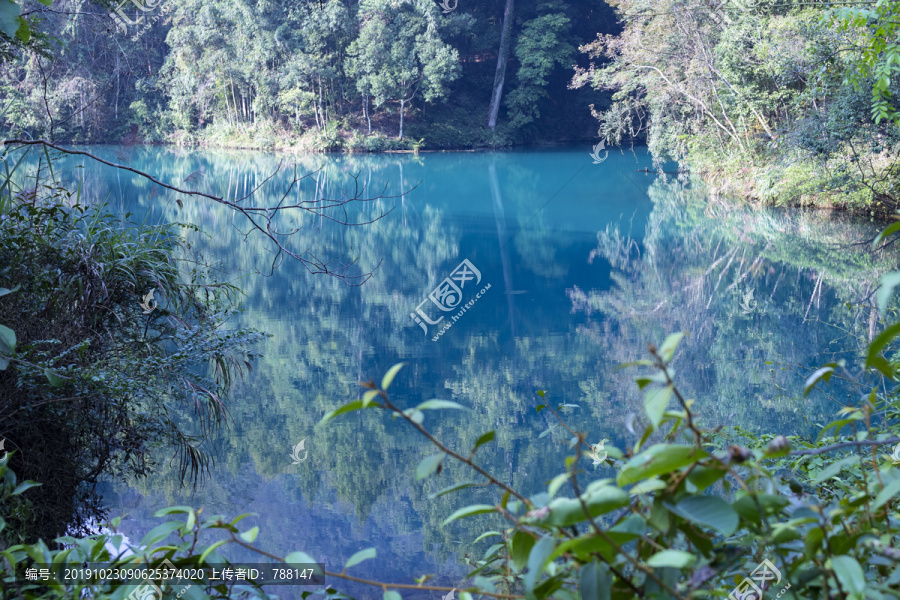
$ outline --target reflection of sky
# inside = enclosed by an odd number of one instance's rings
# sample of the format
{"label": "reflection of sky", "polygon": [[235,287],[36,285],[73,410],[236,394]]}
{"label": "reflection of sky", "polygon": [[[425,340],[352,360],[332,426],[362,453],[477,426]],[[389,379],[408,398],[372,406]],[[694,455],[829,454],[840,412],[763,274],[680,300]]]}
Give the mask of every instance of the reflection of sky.
{"label": "reflection of sky", "polygon": [[[635,444],[625,420],[641,408],[632,373],[614,369],[672,331],[691,330],[674,365],[679,383],[701,412],[701,423],[773,428],[782,434],[813,430],[813,420],[832,415],[849,392],[837,384],[799,401],[806,368],[834,358],[813,354],[835,339],[833,322],[865,334],[865,317],[839,311],[841,303],[864,298],[867,270],[818,278],[847,256],[837,244],[871,236],[864,226],[770,211],[706,215],[675,199],[678,194],[637,169],[651,165],[647,156],[615,153],[597,166],[582,148],[573,151],[304,157],[300,172],[324,169],[296,186],[292,198],[339,197],[357,181],[389,195],[422,182],[402,200],[380,202],[350,219],[397,207],[376,225],[346,229],[319,218],[302,218],[294,250],[309,249],[325,259],[354,260],[376,275],[362,287],[350,287],[288,260],[266,278],[271,257],[259,234],[243,240],[228,209],[206,200],[183,198],[183,208],[132,174],[84,165],[84,195],[107,199],[115,211],[152,222],[162,218],[196,223],[211,236],[186,235],[195,247],[221,263],[246,293],[241,324],[274,334],[259,347],[266,357],[237,385],[229,406],[234,421],[215,441],[219,456],[211,478],[193,495],[175,486],[167,452],[161,453],[159,474],[130,486],[106,484],[112,515],[128,513],[120,529],[138,541],[155,524],[154,509],[173,504],[204,505],[206,514],[257,513],[242,523],[260,526],[259,547],[279,555],[302,549],[338,572],[352,553],[374,545],[379,557],[351,569],[351,575],[409,583],[411,577],[433,572],[439,585],[459,585],[461,553],[472,552],[478,559],[490,542],[470,547],[479,527],[500,523],[474,520],[440,528],[440,521],[464,503],[497,500],[483,493],[458,493],[430,502],[426,495],[470,476],[455,466],[424,483],[413,480],[416,463],[434,450],[408,426],[379,414],[350,412],[322,429],[312,428],[325,412],[359,395],[358,379],[379,378],[397,361],[409,362],[391,386],[392,399],[404,408],[436,396],[472,407],[471,413],[428,412],[425,425],[452,448],[469,448],[482,431],[497,430],[497,441],[478,451],[481,465],[529,494],[562,470],[566,436],[537,437],[553,421],[546,411],[537,416],[535,390],[546,390],[552,402],[579,404],[566,418],[594,443],[605,437],[620,449]],[[261,183],[279,164],[275,157],[254,153],[200,152],[152,148],[112,149],[92,148],[108,160],[123,161],[178,185],[202,167],[201,190],[240,196]],[[492,287],[435,343],[409,315],[465,257]],[[276,201],[290,181],[283,173],[258,193],[260,203]],[[305,438],[310,460],[292,466],[290,448]],[[739,307],[748,289],[755,290],[756,310],[748,315]],[[611,467],[596,471],[586,462],[586,478],[613,476]],[[229,550],[231,558],[256,562],[252,556]],[[372,589],[339,586],[372,598]],[[427,301],[430,319],[442,312]],[[829,350],[849,347],[844,339]],[[274,590],[285,598],[292,588]],[[190,427],[190,412],[180,417]]]}

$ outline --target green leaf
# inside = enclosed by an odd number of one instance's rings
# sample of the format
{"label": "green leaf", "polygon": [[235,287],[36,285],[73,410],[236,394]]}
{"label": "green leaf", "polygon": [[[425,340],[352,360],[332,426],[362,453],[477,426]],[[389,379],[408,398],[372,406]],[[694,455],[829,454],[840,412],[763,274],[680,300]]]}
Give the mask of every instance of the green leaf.
{"label": "green leaf", "polygon": [[257,537],[259,533],[259,526],[254,526],[249,530],[245,532],[240,533],[239,536],[243,541],[249,544],[253,543]]}
{"label": "green leaf", "polygon": [[[0,325],[0,352],[7,354],[11,354],[15,351],[16,341],[16,337],[14,332],[4,325]],[[0,0],[0,7],[1,5],[8,0]]]}
{"label": "green leaf", "polygon": [[697,492],[701,492],[726,475],[727,469],[707,467],[698,464],[686,478],[697,488]]}
{"label": "green leaf", "polygon": [[595,560],[594,562],[582,566],[579,573],[579,589],[582,600],[610,600],[611,596],[612,579],[607,565]]}
{"label": "green leaf", "polygon": [[885,485],[883,489],[876,496],[872,509],[876,510],[891,500],[900,490],[900,478],[897,478]]}
{"label": "green leaf", "polygon": [[659,349],[659,353],[663,361],[667,363],[671,361],[678,345],[685,335],[683,332],[679,332],[668,335]]}
{"label": "green leaf", "polygon": [[648,391],[645,396],[645,410],[654,428],[658,428],[667,407],[673,391],[673,385]]}
{"label": "green leaf", "polygon": [[479,504],[464,507],[456,511],[449,517],[442,522],[442,526],[446,526],[456,520],[474,515],[495,512],[495,507],[491,505]]}
{"label": "green leaf", "polygon": [[521,573],[527,563],[529,555],[537,540],[531,535],[521,530],[517,530],[512,539],[510,545],[510,557],[516,570]]}
{"label": "green leaf", "polygon": [[44,374],[51,386],[55,388],[61,388],[64,384],[64,380],[56,374],[48,369],[44,369]]}
{"label": "green leaf", "polygon": [[900,221],[898,221],[889,226],[876,236],[875,240],[873,241],[872,248],[874,249],[888,236],[900,230]]}
{"label": "green leaf", "polygon": [[366,560],[371,559],[376,557],[376,548],[368,548],[363,550],[362,550],[355,553],[350,557],[344,567],[345,571],[351,567],[356,565]]}
{"label": "green leaf", "polygon": [[548,486],[548,494],[550,498],[554,497],[556,493],[559,489],[569,478],[569,473],[563,473],[558,475],[552,479]]}
{"label": "green leaf", "polygon": [[366,409],[379,394],[381,392],[378,390],[368,390],[363,394],[362,401],[362,407]]}
{"label": "green leaf", "polygon": [[494,440],[495,438],[495,431],[491,430],[483,434],[477,439],[472,451],[473,454],[479,447]]}
{"label": "green leaf", "polygon": [[497,531],[489,531],[483,533],[476,538],[472,543],[476,543],[488,537],[497,536],[503,535]]}
{"label": "green leaf", "polygon": [[14,37],[19,27],[19,17],[21,9],[19,5],[9,0],[0,0],[0,29],[6,36],[10,38]]}
{"label": "green leaf", "polygon": [[16,31],[16,37],[25,44],[31,39],[31,33],[29,27],[27,23],[23,17],[19,16],[18,19],[18,23],[19,25]]}
{"label": "green leaf", "polygon": [[844,590],[860,598],[864,595],[866,585],[865,576],[863,570],[855,558],[845,555],[835,556],[831,559],[831,567]]}
{"label": "green leaf", "polygon": [[383,596],[383,600],[402,600],[402,596],[398,592],[394,590],[385,590]]}
{"label": "green leaf", "polygon": [[228,539],[224,539],[216,542],[204,550],[200,556],[198,565],[202,566],[209,555],[217,548],[223,545],[229,541]]}
{"label": "green leaf", "polygon": [[881,351],[900,333],[900,321],[890,326],[881,333],[870,343],[867,357],[866,366],[868,368],[872,366],[872,360],[880,355]]}
{"label": "green leaf", "polygon": [[551,536],[546,536],[539,539],[530,552],[527,567],[528,571],[525,577],[525,584],[526,598],[534,598],[533,592],[539,578],[545,568],[549,558],[556,546],[556,540]]}
{"label": "green leaf", "polygon": [[541,404],[536,407],[536,412],[539,414],[542,409],[546,408],[546,406],[545,404]]}
{"label": "green leaf", "polygon": [[844,468],[852,464],[859,462],[859,458],[855,456],[850,456],[835,463],[832,463],[820,472],[811,483],[811,485],[816,486],[836,475]]}
{"label": "green leaf", "polygon": [[894,289],[900,284],[900,272],[893,272],[882,275],[881,284],[876,293],[876,304],[879,310],[882,314],[886,313],[887,307]]}
{"label": "green leaf", "polygon": [[432,500],[443,495],[462,489],[479,485],[477,482],[464,482],[462,483],[455,484],[429,495],[428,498]]}
{"label": "green leaf", "polygon": [[181,505],[177,506],[173,506],[164,508],[159,510],[154,513],[154,517],[158,518],[172,514],[188,514],[193,511],[192,507],[188,506]]}
{"label": "green leaf", "polygon": [[416,480],[420,480],[425,478],[435,472],[446,454],[442,452],[425,457],[419,464],[416,469]]}
{"label": "green leaf", "polygon": [[4,296],[8,294],[13,293],[19,290],[22,284],[20,284],[11,289],[9,289],[4,287],[0,287],[0,297]]}
{"label": "green leaf", "polygon": [[174,531],[180,528],[184,523],[177,521],[167,521],[155,527],[145,535],[140,544],[141,546],[145,547],[158,542],[166,538]]}
{"label": "green leaf", "polygon": [[737,529],[739,525],[739,515],[724,499],[714,496],[693,496],[684,499],[675,506],[665,505],[669,510],[675,514],[695,523],[712,528],[727,537],[732,535]]}
{"label": "green leaf", "polygon": [[848,425],[856,423],[863,419],[862,411],[856,411],[847,418],[835,421],[829,424],[821,430],[817,437],[817,441],[823,438],[828,430],[834,428],[834,436],[837,437],[842,428]]}
{"label": "green leaf", "polygon": [[[588,520],[581,502],[576,498],[557,498],[547,505],[548,513],[533,522],[538,525],[564,527],[576,524]],[[607,486],[582,495],[590,517],[596,517],[629,504],[630,500],[629,495],[618,487]]]}
{"label": "green leaf", "polygon": [[408,363],[402,362],[391,367],[387,373],[383,377],[381,385],[381,389],[386,391],[392,382],[399,370]]}
{"label": "green leaf", "polygon": [[649,558],[646,563],[647,565],[655,568],[670,567],[680,569],[689,567],[696,561],[696,557],[692,554],[688,552],[677,550],[673,550],[669,549],[658,552]]}
{"label": "green leaf", "polygon": [[31,488],[43,485],[40,483],[29,480],[21,483],[15,488],[11,495],[17,495],[21,494],[27,490]]}
{"label": "green leaf", "polygon": [[315,564],[317,561],[307,554],[300,551],[296,551],[287,555],[284,560],[286,564],[293,566]]}
{"label": "green leaf", "polygon": [[[338,416],[355,410],[359,410],[363,408],[367,408],[362,401],[354,401],[327,413],[316,426],[317,427],[321,426]],[[382,407],[378,402],[373,402],[368,406],[373,406]]]}
{"label": "green leaf", "polygon": [[805,398],[812,390],[820,380],[824,380],[826,383],[830,380],[831,376],[835,370],[836,364],[830,364],[822,367],[812,373],[805,383],[803,397]]}
{"label": "green leaf", "polygon": [[707,453],[701,449],[690,446],[667,444],[657,444],[645,450],[627,462],[618,475],[616,480],[619,486],[632,484],[644,479],[671,472],[708,457]]}
{"label": "green leaf", "polygon": [[431,399],[422,403],[416,407],[419,410],[430,410],[447,409],[466,410],[470,410],[469,408],[451,401],[436,399]]}

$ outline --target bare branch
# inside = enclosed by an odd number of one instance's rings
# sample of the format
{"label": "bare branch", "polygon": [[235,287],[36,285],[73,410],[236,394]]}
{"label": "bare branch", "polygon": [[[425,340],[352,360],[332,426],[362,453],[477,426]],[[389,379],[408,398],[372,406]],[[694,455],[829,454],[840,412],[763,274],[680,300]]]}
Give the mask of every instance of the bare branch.
{"label": "bare branch", "polygon": [[[343,196],[337,199],[317,198],[284,205],[286,199],[294,185],[313,174],[297,177],[296,170],[287,191],[275,206],[246,206],[240,205],[255,193],[281,170],[281,165],[258,186],[242,197],[234,200],[194,190],[183,189],[163,182],[149,174],[129,166],[111,162],[85,151],[65,148],[46,140],[7,139],[2,144],[27,147],[41,145],[66,154],[85,156],[102,164],[134,173],[149,180],[159,186],[177,193],[209,199],[241,213],[253,227],[245,232],[238,229],[246,237],[255,229],[267,237],[278,248],[272,263],[270,274],[285,254],[302,263],[309,272],[315,274],[327,274],[341,279],[351,285],[361,285],[371,277],[381,262],[370,272],[351,276],[348,271],[356,262],[334,264],[335,260],[325,261],[306,250],[299,253],[286,248],[282,240],[295,234],[300,228],[280,232],[272,223],[272,218],[280,211],[298,209],[344,226],[360,226],[374,223],[391,213],[395,206],[367,220],[350,221],[346,208],[352,202],[365,203],[380,199],[399,199],[420,185],[397,195],[380,195],[368,198],[360,197],[366,188],[365,184],[360,190],[358,175],[349,175],[355,180],[354,193],[350,195],[342,189]],[[343,218],[336,218],[327,212],[336,208],[343,212]],[[264,220],[259,222],[254,216]]]}

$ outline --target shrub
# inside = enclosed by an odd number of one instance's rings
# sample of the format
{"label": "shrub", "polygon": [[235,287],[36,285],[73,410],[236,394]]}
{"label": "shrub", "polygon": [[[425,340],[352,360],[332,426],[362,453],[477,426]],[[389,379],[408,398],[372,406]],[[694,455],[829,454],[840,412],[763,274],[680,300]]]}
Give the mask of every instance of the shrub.
{"label": "shrub", "polygon": [[[233,379],[257,354],[249,348],[261,335],[247,329],[229,330],[223,325],[237,309],[238,288],[216,281],[214,267],[204,264],[181,239],[181,225],[140,226],[118,223],[102,206],[89,207],[64,189],[41,185],[13,194],[11,179],[0,185],[0,391],[0,431],[9,449],[28,446],[28,456],[19,455],[11,461],[19,472],[46,485],[33,493],[33,510],[0,513],[10,524],[5,533],[9,539],[51,539],[70,526],[79,532],[104,513],[91,486],[101,475],[142,475],[150,472],[149,447],[166,441],[180,456],[182,477],[201,478],[209,457],[200,449],[204,434],[223,419],[223,406]],[[189,412],[197,414],[190,430],[177,423]]]}

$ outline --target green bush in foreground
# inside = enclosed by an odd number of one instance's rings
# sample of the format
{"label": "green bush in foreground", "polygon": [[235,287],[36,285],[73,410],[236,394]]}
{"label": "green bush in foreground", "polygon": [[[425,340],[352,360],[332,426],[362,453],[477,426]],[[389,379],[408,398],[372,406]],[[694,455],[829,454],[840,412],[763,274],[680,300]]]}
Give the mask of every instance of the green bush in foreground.
{"label": "green bush in foreground", "polygon": [[[542,492],[528,498],[484,470],[475,460],[479,448],[493,441],[495,432],[486,432],[466,451],[449,449],[424,427],[425,411],[466,408],[454,402],[432,399],[408,409],[394,405],[386,391],[403,364],[395,365],[378,384],[368,382],[362,399],[348,403],[323,416],[320,426],[348,412],[379,408],[407,421],[437,447],[438,452],[423,459],[416,468],[417,480],[438,472],[445,461],[456,460],[466,464],[474,477],[435,493],[432,498],[479,484],[496,489],[495,502],[462,507],[446,518],[444,525],[476,515],[492,515],[500,526],[478,537],[494,542],[479,560],[472,560],[468,586],[459,598],[657,599],[758,598],[753,592],[784,599],[876,599],[900,597],[900,511],[895,498],[900,490],[900,470],[881,448],[895,442],[900,404],[894,392],[870,391],[857,407],[842,409],[839,419],[823,429],[817,440],[704,430],[676,386],[669,366],[683,334],[672,334],[659,348],[649,345],[650,358],[631,364],[649,371],[635,380],[646,394],[645,409],[649,424],[638,444],[629,451],[589,443],[564,422],[559,412],[572,405],[539,404],[536,411],[551,410],[572,434],[565,467]],[[158,563],[165,558],[177,566],[223,563],[217,549],[228,542],[292,564],[315,562],[301,550],[279,558],[253,548],[259,528],[241,532],[236,523],[185,506],[160,510],[157,517],[176,516],[147,534],[138,555],[118,559],[120,564]],[[12,571],[36,562],[73,563],[111,559],[102,547],[115,534],[59,539],[68,549],[51,551],[42,543],[3,549],[0,573],[8,597],[52,599],[77,597],[88,588],[93,598],[124,598],[131,586],[90,581],[52,586],[14,581]],[[866,363],[895,384],[900,363],[881,354],[900,331],[897,324],[873,341]],[[405,587],[448,593],[451,588],[427,585],[428,574],[409,582],[367,582],[383,590],[385,600],[402,598]],[[262,592],[251,587],[232,590],[197,580],[188,589],[196,599]],[[375,548],[355,553],[341,573],[324,572],[328,584],[336,585],[356,563],[377,557]],[[596,465],[615,458],[617,477],[594,479],[583,471],[587,459]],[[821,367],[806,383],[806,393],[843,368],[839,363]],[[7,491],[16,484],[3,460],[0,465]],[[331,588],[304,592],[304,596],[343,596]],[[214,528],[226,532],[226,539],[203,540]],[[160,584],[171,597],[185,592],[180,582],[177,589]]]}
{"label": "green bush in foreground", "polygon": [[92,486],[101,478],[141,476],[153,471],[152,446],[165,443],[180,460],[182,478],[201,478],[211,457],[203,443],[208,432],[222,422],[231,383],[257,355],[252,346],[261,334],[227,325],[236,312],[239,289],[215,279],[215,271],[183,241],[180,224],[141,225],[118,221],[102,205],[89,206],[78,196],[39,176],[53,176],[52,167],[44,167],[25,189],[17,189],[9,170],[0,183],[0,437],[8,450],[29,446],[29,455],[16,454],[11,465],[22,476],[45,484],[33,492],[31,509],[0,507],[8,526],[0,534],[0,544],[50,539],[67,531],[83,532],[107,514]]}

